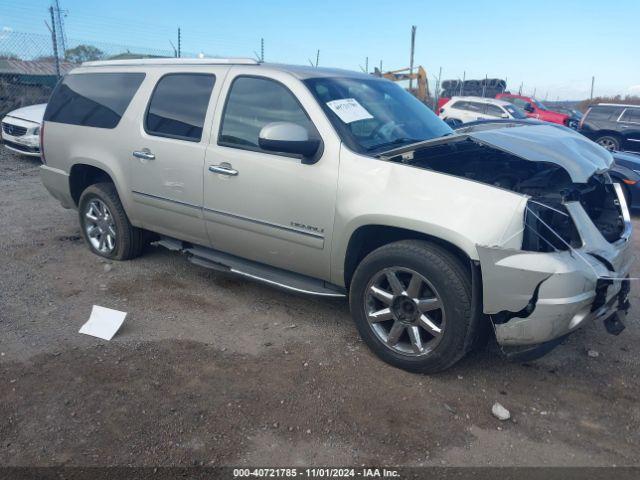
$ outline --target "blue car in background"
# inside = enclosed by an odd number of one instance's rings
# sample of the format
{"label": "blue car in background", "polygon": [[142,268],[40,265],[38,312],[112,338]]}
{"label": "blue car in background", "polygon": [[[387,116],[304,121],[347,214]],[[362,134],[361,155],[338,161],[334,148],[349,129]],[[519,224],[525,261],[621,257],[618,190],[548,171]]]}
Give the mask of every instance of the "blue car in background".
{"label": "blue car in background", "polygon": [[[611,151],[614,160],[614,164],[610,170],[609,173],[613,181],[621,185],[630,211],[640,212],[640,154],[627,152]],[[559,128],[568,128],[561,125],[530,119],[516,120],[518,119],[497,119],[493,120],[481,120],[460,124],[447,122],[457,133],[463,133],[501,128],[505,128],[528,125],[550,125]],[[576,133],[572,129],[571,132]]]}

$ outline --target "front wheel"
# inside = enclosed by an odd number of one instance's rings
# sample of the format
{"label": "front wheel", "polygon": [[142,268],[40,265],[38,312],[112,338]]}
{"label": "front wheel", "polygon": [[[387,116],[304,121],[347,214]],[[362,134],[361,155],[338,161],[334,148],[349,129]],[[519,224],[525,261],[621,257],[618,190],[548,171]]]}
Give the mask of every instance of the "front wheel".
{"label": "front wheel", "polygon": [[476,330],[475,321],[472,317],[472,300],[470,276],[464,265],[454,256],[443,248],[425,241],[408,240],[393,243],[379,248],[367,256],[357,268],[352,280],[350,290],[350,307],[358,330],[364,342],[384,361],[397,367],[413,372],[432,373],[444,370],[460,360],[471,347]]}
{"label": "front wheel", "polygon": [[103,257],[115,260],[126,260],[139,256],[143,248],[143,231],[131,225],[118,196],[115,186],[111,183],[97,183],[85,189],[80,198],[78,210],[82,233],[85,240],[92,252]]}
{"label": "front wheel", "polygon": [[606,149],[610,151],[620,151],[620,142],[617,137],[606,135],[606,136],[602,136],[596,139],[595,142]]}

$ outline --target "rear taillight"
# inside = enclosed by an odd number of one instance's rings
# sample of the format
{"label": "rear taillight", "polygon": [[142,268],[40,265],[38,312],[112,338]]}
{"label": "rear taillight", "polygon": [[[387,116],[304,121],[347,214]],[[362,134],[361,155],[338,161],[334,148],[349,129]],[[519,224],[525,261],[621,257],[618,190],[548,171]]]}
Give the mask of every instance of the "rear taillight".
{"label": "rear taillight", "polygon": [[45,156],[44,151],[44,130],[45,125],[44,121],[43,121],[40,128],[39,136],[40,154],[41,160],[43,164],[46,164]]}

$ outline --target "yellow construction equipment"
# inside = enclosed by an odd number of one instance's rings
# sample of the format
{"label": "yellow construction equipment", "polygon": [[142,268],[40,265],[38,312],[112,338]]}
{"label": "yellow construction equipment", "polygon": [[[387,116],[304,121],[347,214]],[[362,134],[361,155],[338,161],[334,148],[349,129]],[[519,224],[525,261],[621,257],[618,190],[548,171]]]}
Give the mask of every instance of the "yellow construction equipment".
{"label": "yellow construction equipment", "polygon": [[421,66],[414,67],[414,73],[410,73],[410,68],[406,68],[387,72],[382,72],[377,68],[375,68],[374,75],[388,79],[395,82],[415,80],[417,86],[413,88],[407,88],[407,90],[423,102],[427,102],[430,97],[426,70]]}

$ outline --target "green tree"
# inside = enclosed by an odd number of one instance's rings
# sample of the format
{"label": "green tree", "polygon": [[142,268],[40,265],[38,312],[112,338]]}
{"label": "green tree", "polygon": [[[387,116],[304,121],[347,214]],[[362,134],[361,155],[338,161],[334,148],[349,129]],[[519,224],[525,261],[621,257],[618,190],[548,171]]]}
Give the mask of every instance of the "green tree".
{"label": "green tree", "polygon": [[75,63],[81,63],[87,61],[92,61],[101,59],[105,53],[95,46],[82,44],[70,49],[66,49],[65,56],[66,60]]}

